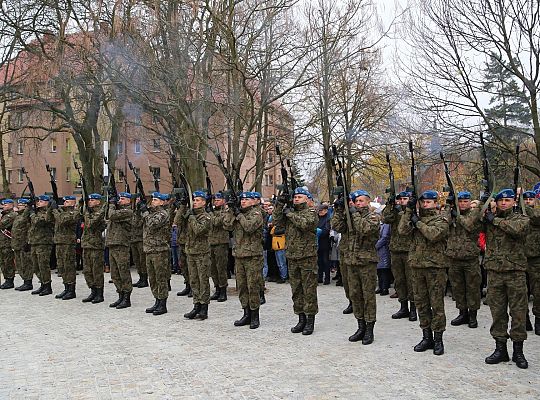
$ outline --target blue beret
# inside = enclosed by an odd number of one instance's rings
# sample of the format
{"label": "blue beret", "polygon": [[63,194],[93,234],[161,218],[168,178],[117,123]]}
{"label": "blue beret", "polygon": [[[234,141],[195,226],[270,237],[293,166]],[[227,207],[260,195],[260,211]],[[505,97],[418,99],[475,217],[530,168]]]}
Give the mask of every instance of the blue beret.
{"label": "blue beret", "polygon": [[38,200],[43,201],[50,201],[50,197],[51,196],[43,194],[45,195],[40,195],[38,196]]}
{"label": "blue beret", "polygon": [[438,192],[437,192],[433,190],[428,190],[423,192],[419,199],[422,200],[437,200],[438,198]]}
{"label": "blue beret", "polygon": [[225,198],[223,193],[222,192],[218,192],[214,194],[213,197],[215,199],[223,199]]}
{"label": "blue beret", "polygon": [[158,199],[163,201],[167,201],[169,199],[169,195],[164,193],[161,193],[156,191],[151,194],[151,195],[153,199]]}
{"label": "blue beret", "polygon": [[536,197],[536,193],[533,191],[525,191],[523,194],[523,198],[534,198]]}
{"label": "blue beret", "polygon": [[407,191],[403,191],[398,194],[397,194],[396,198],[399,198],[397,199],[404,197],[411,197],[412,195],[412,193]]}
{"label": "blue beret", "polygon": [[204,191],[201,190],[197,190],[192,193],[193,198],[197,197],[201,197],[205,199],[206,199],[207,195],[208,194]]}
{"label": "blue beret", "polygon": [[357,197],[364,196],[371,198],[370,194],[367,191],[363,190],[356,190],[350,194],[351,199],[354,201],[355,201]]}
{"label": "blue beret", "polygon": [[294,192],[295,195],[299,194],[308,196],[309,197],[311,195],[308,190],[307,190],[303,187],[299,187],[295,189]]}
{"label": "blue beret", "polygon": [[252,199],[253,197],[251,192],[242,192],[239,197],[242,199]]}
{"label": "blue beret", "polygon": [[7,204],[12,204],[15,202],[11,199],[5,199],[1,201],[2,205]]}
{"label": "blue beret", "polygon": [[261,193],[257,192],[252,192],[252,195],[254,199],[261,199],[262,197]]}
{"label": "blue beret", "polygon": [[465,199],[470,199],[472,198],[472,194],[470,192],[466,191],[461,191],[463,192],[458,192],[458,200]]}
{"label": "blue beret", "polygon": [[18,204],[28,204],[30,201],[30,199],[26,198],[19,198],[17,201]]}
{"label": "blue beret", "polygon": [[119,198],[120,197],[123,197],[131,199],[132,197],[132,195],[128,192],[122,192],[118,193]]}
{"label": "blue beret", "polygon": [[102,195],[98,193],[93,193],[88,196],[88,198],[91,200],[100,200],[102,199]]}
{"label": "blue beret", "polygon": [[499,200],[503,198],[512,198],[512,200],[515,196],[515,193],[513,189],[502,189],[495,197],[495,201]]}
{"label": "blue beret", "polygon": [[66,195],[68,196],[64,196],[63,199],[64,201],[75,200],[76,200],[76,197],[72,195]]}

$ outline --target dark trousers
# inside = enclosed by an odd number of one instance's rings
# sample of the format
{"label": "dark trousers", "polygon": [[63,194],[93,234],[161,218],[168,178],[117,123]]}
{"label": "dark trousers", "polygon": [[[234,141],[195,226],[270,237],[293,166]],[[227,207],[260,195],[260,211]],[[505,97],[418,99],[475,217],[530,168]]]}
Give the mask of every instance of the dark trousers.
{"label": "dark trousers", "polygon": [[379,289],[384,290],[390,289],[389,288],[391,283],[392,277],[391,271],[390,268],[379,268],[378,270],[377,268],[378,285]]}
{"label": "dark trousers", "polygon": [[329,249],[321,249],[319,248],[317,252],[318,260],[317,259],[318,267],[318,282],[323,281],[323,275],[324,277],[324,282],[330,282],[330,266]]}

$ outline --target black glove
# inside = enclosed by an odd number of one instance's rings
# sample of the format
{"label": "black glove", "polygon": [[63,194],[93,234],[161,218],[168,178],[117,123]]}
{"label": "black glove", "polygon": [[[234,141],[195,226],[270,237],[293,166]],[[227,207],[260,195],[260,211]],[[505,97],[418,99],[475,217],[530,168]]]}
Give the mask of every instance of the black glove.
{"label": "black glove", "polygon": [[58,206],[57,202],[53,199],[54,200],[50,200],[49,205],[50,208],[53,209],[58,209]]}
{"label": "black glove", "polygon": [[175,203],[173,203],[175,208],[178,209],[180,208],[182,204],[182,200],[178,200],[178,199],[173,202]]}
{"label": "black glove", "polygon": [[345,206],[344,204],[344,200],[341,198],[340,198],[334,201],[334,208],[337,210],[344,210]]}
{"label": "black glove", "polygon": [[416,210],[417,200],[418,199],[414,196],[411,196],[407,204],[407,208],[408,208],[412,210]]}
{"label": "black glove", "polygon": [[394,205],[394,209],[399,212],[402,210],[402,205]]}
{"label": "black glove", "polygon": [[187,196],[183,196],[180,200],[180,204],[183,205],[187,205],[188,203],[188,198]]}
{"label": "black glove", "polygon": [[410,220],[414,227],[415,225],[415,228],[417,224],[420,220],[420,219],[416,213],[413,213],[411,216]]}
{"label": "black glove", "polygon": [[457,212],[453,207],[450,212],[450,214],[453,219],[457,218]]}
{"label": "black glove", "polygon": [[279,203],[283,204],[287,204],[289,201],[289,196],[286,194],[280,194],[277,199]]}
{"label": "black glove", "polygon": [[491,210],[487,210],[484,217],[486,222],[492,225],[495,218],[495,216]]}
{"label": "black glove", "polygon": [[143,213],[148,211],[148,207],[146,201],[142,201],[138,203],[138,206],[139,212]]}
{"label": "black glove", "polygon": [[235,217],[238,216],[241,212],[240,208],[235,206],[233,206],[232,211]]}
{"label": "black glove", "polygon": [[450,204],[448,205],[454,204],[455,198],[453,194],[449,194],[449,195],[446,200],[446,204]]}
{"label": "black glove", "polygon": [[387,204],[389,205],[395,205],[395,197],[396,196],[392,195],[388,197]]}
{"label": "black glove", "polygon": [[283,214],[286,218],[293,210],[291,208],[285,207],[283,210]]}
{"label": "black glove", "polygon": [[356,207],[350,207],[349,209],[349,213],[352,215],[357,212],[357,211]]}
{"label": "black glove", "polygon": [[484,192],[482,196],[481,195],[480,200],[482,203],[486,203],[488,200],[491,194],[490,192]]}

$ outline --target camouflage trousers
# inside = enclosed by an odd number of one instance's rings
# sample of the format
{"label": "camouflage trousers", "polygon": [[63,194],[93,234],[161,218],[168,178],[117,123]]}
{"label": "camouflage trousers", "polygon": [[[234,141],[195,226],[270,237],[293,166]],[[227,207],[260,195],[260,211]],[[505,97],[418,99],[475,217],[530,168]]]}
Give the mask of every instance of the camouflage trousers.
{"label": "camouflage trousers", "polygon": [[109,247],[109,256],[111,271],[111,277],[118,293],[127,293],[132,291],[132,282],[129,263],[130,259],[129,246],[114,245]]}
{"label": "camouflage trousers", "polygon": [[32,280],[33,275],[31,254],[30,251],[19,250],[15,250],[14,252],[16,268],[20,276],[24,280]]}
{"label": "camouflage trousers", "polygon": [[315,256],[297,260],[289,260],[289,280],[292,292],[293,308],[295,314],[303,313],[307,315],[316,315],[318,312],[317,289],[318,272],[317,257]]}
{"label": "camouflage trousers", "polygon": [[261,265],[263,261],[262,254],[259,256],[235,258],[236,279],[239,298],[242,308],[249,308],[253,310],[260,308],[260,290],[262,289],[260,285],[260,277],[259,277]]}
{"label": "camouflage trousers", "polygon": [[15,278],[15,272],[14,253],[11,248],[0,248],[0,264],[2,273],[5,279],[8,278]]}
{"label": "camouflage trousers", "polygon": [[169,250],[152,253],[146,253],[146,265],[150,287],[154,298],[161,300],[168,298],[168,283],[170,274],[169,261],[168,262],[169,254]]}
{"label": "camouflage trousers", "polygon": [[444,268],[412,268],[414,298],[420,321],[420,327],[423,329],[430,328],[435,332],[444,332],[446,325],[446,318],[444,306],[444,295],[446,287],[447,277],[446,272]]}
{"label": "camouflage trousers", "polygon": [[343,286],[345,291],[345,295],[348,300],[350,300],[349,282],[348,277],[349,272],[348,272],[351,267],[348,262],[346,264],[343,260],[340,262],[340,266],[339,266],[342,279]]}
{"label": "camouflage trousers", "polygon": [[31,245],[31,256],[33,267],[34,272],[38,278],[41,284],[46,284],[51,282],[50,261],[51,259],[52,245]]}
{"label": "camouflage trousers", "polygon": [[457,309],[462,310],[468,309],[471,310],[478,310],[480,306],[481,295],[480,290],[482,280],[480,266],[478,258],[466,260],[449,259],[449,268],[448,275],[452,288],[452,296],[455,301]]}
{"label": "camouflage trousers", "polygon": [[[492,324],[490,330],[492,337],[496,339],[506,339],[510,337],[512,341],[523,341],[527,339],[526,326],[526,316],[528,309],[528,301],[526,281],[526,274],[522,271],[516,271],[502,272],[488,271],[488,283],[487,300],[492,316]],[[508,335],[508,324],[509,320],[508,309],[512,318],[510,331]]]}
{"label": "camouflage trousers", "polygon": [[76,257],[75,248],[75,244],[56,244],[56,250],[57,266],[59,274],[61,270],[62,279],[64,284],[72,284],[76,282],[76,263],[75,259]]}
{"label": "camouflage trousers", "polygon": [[193,304],[210,304],[210,289],[209,280],[210,258],[209,254],[203,254],[199,255],[187,255],[189,270],[190,283],[193,295]]}
{"label": "camouflage trousers", "polygon": [[211,247],[211,266],[210,273],[215,288],[222,288],[227,287],[228,283],[227,276],[228,254],[228,243],[223,244],[213,245]]}
{"label": "camouflage trousers", "polygon": [[84,248],[83,251],[83,274],[88,287],[91,288],[104,288],[104,250],[100,249],[94,249]]}
{"label": "camouflage trousers", "polygon": [[145,254],[143,250],[143,242],[141,241],[139,242],[132,242],[130,245],[131,253],[132,257],[136,270],[139,275],[147,274]]}
{"label": "camouflage trousers", "polygon": [[414,296],[412,272],[408,260],[408,252],[391,252],[391,270],[394,277],[394,287],[399,297],[398,296],[400,302],[410,301],[414,302]]}
{"label": "camouflage trousers", "polygon": [[356,319],[362,319],[368,322],[376,322],[376,296],[375,291],[377,284],[377,268],[376,263],[370,263],[365,265],[357,265],[349,266],[348,277],[349,293],[354,315]]}
{"label": "camouflage trousers", "polygon": [[533,296],[533,303],[532,312],[535,317],[540,318],[540,256],[535,258],[528,258],[528,271],[531,289],[531,293]]}
{"label": "camouflage trousers", "polygon": [[185,251],[185,245],[183,244],[179,244],[178,247],[179,263],[181,272],[184,278],[184,284],[190,284],[190,279],[188,263],[187,257]]}

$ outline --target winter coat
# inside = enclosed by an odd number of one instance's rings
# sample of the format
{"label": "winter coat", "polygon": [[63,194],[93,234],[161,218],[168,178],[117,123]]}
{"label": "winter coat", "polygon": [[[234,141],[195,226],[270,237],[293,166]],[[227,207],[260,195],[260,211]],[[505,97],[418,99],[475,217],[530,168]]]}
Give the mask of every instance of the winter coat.
{"label": "winter coat", "polygon": [[391,224],[381,224],[379,232],[379,238],[375,246],[379,260],[377,265],[377,269],[383,269],[390,268],[391,264],[391,257],[390,253],[389,246],[391,235]]}

